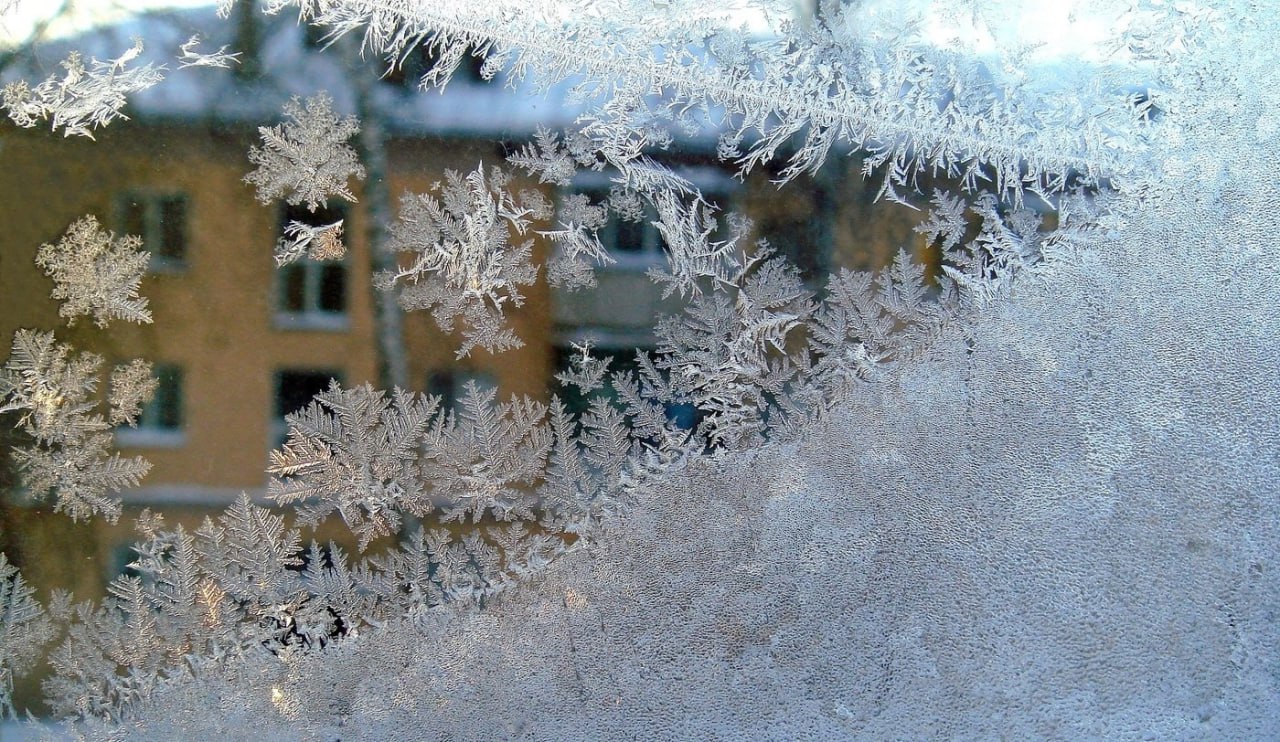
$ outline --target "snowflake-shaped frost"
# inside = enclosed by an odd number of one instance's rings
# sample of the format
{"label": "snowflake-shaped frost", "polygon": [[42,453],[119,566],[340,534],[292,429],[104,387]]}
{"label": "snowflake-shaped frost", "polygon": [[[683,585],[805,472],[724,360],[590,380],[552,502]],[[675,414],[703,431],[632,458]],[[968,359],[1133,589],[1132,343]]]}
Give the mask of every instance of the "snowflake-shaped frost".
{"label": "snowflake-shaped frost", "polygon": [[348,140],[359,131],[359,123],[353,115],[341,119],[332,111],[332,99],[322,93],[306,99],[305,106],[296,97],[282,108],[287,121],[274,127],[259,127],[264,146],[250,148],[249,160],[259,167],[244,178],[257,188],[257,199],[264,204],[283,197],[291,206],[305,203],[312,212],[334,194],[354,203],[356,198],[347,185],[349,178],[364,178],[365,172]]}
{"label": "snowflake-shaped frost", "polygon": [[457,355],[464,358],[476,346],[495,353],[523,345],[506,322],[506,310],[524,305],[523,289],[536,281],[537,270],[532,261],[532,240],[510,245],[511,230],[525,235],[534,211],[504,189],[509,176],[495,168],[487,179],[481,166],[466,176],[446,170],[446,184],[435,184],[434,194],[405,194],[398,223],[392,229],[390,250],[413,255],[413,264],[393,272],[384,272],[376,280],[382,290],[401,285],[400,304],[408,310],[428,309],[441,329],[451,333],[459,323],[465,340]]}
{"label": "snowflake-shaped frost", "polygon": [[56,284],[50,296],[63,302],[58,313],[72,326],[78,316],[92,315],[98,327],[105,327],[113,318],[139,323],[152,322],[147,299],[138,295],[139,285],[149,262],[149,254],[141,248],[141,239],[135,236],[115,237],[113,233],[101,229],[95,217],[87,216],[73,223],[58,244],[43,244],[37,253],[36,262]]}

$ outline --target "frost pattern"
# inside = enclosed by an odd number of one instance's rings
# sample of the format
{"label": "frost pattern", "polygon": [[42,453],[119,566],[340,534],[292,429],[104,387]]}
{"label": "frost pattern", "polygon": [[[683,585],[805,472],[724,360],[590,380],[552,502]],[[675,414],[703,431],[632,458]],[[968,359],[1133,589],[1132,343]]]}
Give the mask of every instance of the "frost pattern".
{"label": "frost pattern", "polygon": [[[1132,171],[1140,153],[1139,119],[1123,96],[1108,96],[1105,86],[1055,96],[1031,83],[1030,76],[1002,78],[984,63],[962,58],[913,39],[911,23],[922,22],[908,11],[892,18],[901,22],[879,36],[859,31],[869,25],[856,4],[825,3],[817,23],[782,37],[751,41],[724,31],[735,27],[729,6],[709,10],[681,2],[678,7],[614,4],[601,13],[593,0],[558,3],[447,4],[425,8],[409,1],[330,3],[297,0],[276,5],[298,7],[301,16],[339,33],[361,32],[365,47],[390,59],[400,59],[425,36],[440,62],[421,80],[424,86],[445,84],[465,54],[483,54],[487,68],[516,80],[531,77],[544,86],[572,78],[582,100],[604,99],[578,123],[598,157],[625,171],[630,164],[644,162],[646,147],[669,145],[677,133],[698,128],[693,111],[718,111],[724,119],[721,155],[735,160],[744,171],[785,157],[783,180],[817,170],[834,148],[869,150],[868,169],[883,173],[882,195],[899,200],[899,189],[916,189],[921,172],[944,173],[971,189],[984,180],[1017,199],[1024,190],[1059,192],[1070,185],[1069,172],[1086,181]],[[1120,25],[1123,31],[1184,44],[1194,21],[1182,7],[1149,11],[1139,22]],[[1145,36],[1142,44],[1125,47],[1136,59],[1168,58],[1168,48]],[[981,20],[960,2],[957,13]],[[661,100],[647,97],[656,90],[669,91]]]}
{"label": "frost pattern", "polygon": [[565,385],[571,385],[578,388],[580,392],[588,394],[602,388],[608,368],[608,359],[592,357],[591,352],[591,342],[586,342],[581,344],[575,343],[571,346],[575,352],[570,361],[570,368],[556,375],[556,380]]}
{"label": "frost pattern", "polygon": [[24,81],[9,82],[3,89],[2,99],[11,119],[19,126],[28,128],[48,119],[54,131],[61,128],[66,136],[77,135],[93,138],[92,130],[106,125],[119,118],[128,119],[121,111],[127,96],[155,85],[163,79],[162,68],[151,64],[130,68],[126,68],[143,50],[142,40],[136,40],[133,46],[115,59],[105,62],[92,58],[86,66],[79,53],[73,52],[61,63],[65,71],[60,80],[55,74],[33,88]]}
{"label": "frost pattern", "polygon": [[14,455],[26,491],[37,500],[53,494],[55,510],[78,520],[99,513],[113,521],[120,515],[120,504],[114,493],[136,486],[151,466],[143,457],[124,458],[109,452],[113,425],[129,421],[139,405],[154,393],[156,383],[145,364],[119,367],[113,372],[108,415],[96,412],[95,394],[103,359],[91,353],[74,354],[69,346],[56,342],[53,334],[20,329],[15,335],[9,359],[0,372],[0,412],[18,412],[18,428],[33,439],[32,445],[15,447]]}
{"label": "frost pattern", "polygon": [[710,445],[743,448],[763,443],[766,418],[791,391],[791,387],[808,369],[807,355],[788,353],[788,336],[808,320],[815,308],[796,272],[765,248],[743,261],[742,269],[727,278],[728,290],[718,285],[714,293],[697,295],[682,317],[663,318],[656,327],[658,346],[656,368],[669,372],[671,401],[692,403],[705,415],[698,428]]}
{"label": "frost pattern", "polygon": [[274,253],[274,257],[277,267],[283,267],[305,256],[315,261],[340,260],[346,253],[346,247],[342,240],[345,219],[323,225],[310,225],[297,221],[291,221],[284,228],[284,235],[278,240]]}
{"label": "frost pattern", "polygon": [[227,53],[228,45],[223,45],[213,52],[202,52],[197,49],[202,40],[200,34],[194,34],[180,46],[179,53],[180,69],[191,67],[207,67],[228,68],[233,64],[238,64],[240,53]]}
{"label": "frost pattern", "polygon": [[322,92],[302,102],[296,97],[284,106],[285,122],[273,127],[258,127],[264,145],[250,148],[249,160],[258,167],[245,176],[245,182],[255,185],[258,200],[265,205],[282,198],[292,205],[305,204],[313,212],[331,196],[339,196],[354,203],[357,199],[347,185],[351,178],[363,179],[365,171],[348,140],[359,132],[359,124],[353,115],[341,119],[332,111],[332,99]]}
{"label": "frost pattern", "polygon": [[36,262],[56,284],[50,296],[63,302],[58,313],[74,326],[75,317],[92,315],[98,327],[106,327],[113,318],[138,323],[151,323],[147,299],[137,294],[150,259],[150,254],[142,249],[141,239],[135,236],[115,237],[113,233],[102,230],[95,217],[87,216],[73,223],[58,244],[43,244],[36,254]]}
{"label": "frost pattern", "polygon": [[402,199],[399,221],[393,226],[389,249],[409,255],[412,263],[392,273],[383,273],[376,280],[385,291],[400,286],[399,300],[404,309],[428,309],[441,329],[450,332],[461,323],[463,342],[456,356],[465,358],[475,346],[496,353],[524,345],[505,321],[506,309],[524,305],[524,289],[534,283],[538,271],[531,261],[533,240],[510,245],[511,232],[525,236],[535,211],[505,189],[510,177],[496,167],[487,179],[482,164],[466,176],[447,170],[444,184],[436,183],[435,194],[406,194]]}
{"label": "frost pattern", "polygon": [[318,395],[310,407],[288,417],[289,437],[282,449],[272,452],[268,473],[276,475],[268,493],[280,504],[304,503],[300,513],[304,523],[318,523],[336,508],[353,532],[359,536],[362,550],[373,538],[393,534],[400,524],[401,510],[422,516],[431,508],[422,491],[423,483],[417,461],[418,453],[438,406],[438,400],[425,400],[397,389],[390,399],[368,386],[343,391],[335,382],[328,391]]}
{"label": "frost pattern", "polygon": [[[618,172],[617,212],[652,204],[672,250],[667,282],[691,304],[659,325],[660,347],[602,381],[584,350],[568,381],[599,392],[577,418],[559,401],[508,400],[471,384],[456,416],[406,392],[334,386],[291,420],[287,447],[273,455],[274,494],[318,517],[336,509],[365,545],[405,515],[436,510],[458,530],[412,527],[398,545],[361,559],[312,543],[245,497],[192,534],[143,516],[135,575],[116,579],[104,604],[76,608],[46,690],[86,734],[191,739],[251,728],[263,737],[392,738],[424,726],[440,737],[609,738],[644,736],[805,739],[935,737],[1273,738],[1277,736],[1277,469],[1274,238],[1275,89],[1268,49],[1280,23],[1242,2],[1207,11],[1188,4],[1123,4],[1116,53],[1148,66],[1168,121],[1151,121],[1156,106],[1113,91],[1110,70],[1077,95],[1046,96],[1017,80],[998,86],[983,64],[922,47],[901,27],[861,34],[856,7],[826,3],[815,25],[760,44],[724,29],[716,10],[688,0],[589,14],[573,25],[535,3],[435,4],[304,1],[293,5],[339,32],[363,28],[370,48],[397,53],[429,37],[442,63],[427,81],[444,82],[469,48],[495,67],[554,81],[585,73],[579,95],[607,94],[565,148],[578,166],[608,163]],[[833,275],[820,299],[765,245],[713,239],[716,216],[680,176],[648,159],[647,149],[668,146],[698,108],[723,110],[730,123],[718,150],[748,169],[783,155],[782,180],[816,168],[840,142],[866,146],[889,199],[930,171],[955,179],[957,193],[938,192],[920,231],[942,250],[936,277],[901,250],[886,269]],[[464,348],[503,346],[502,311],[535,278],[526,247],[509,247],[537,210],[480,169],[405,203],[395,243],[412,264],[383,279],[448,323],[465,318]],[[28,332],[0,382],[9,410],[52,415],[69,398],[27,378],[58,377],[90,389],[88,365]],[[560,179],[560,143],[543,134],[518,164]],[[1053,232],[1025,204],[1040,192],[1060,209]],[[690,430],[674,423],[668,408],[692,402],[702,414]],[[595,205],[574,199],[568,222],[588,229]],[[1003,60],[1015,74],[1028,58],[1016,48]]]}
{"label": "frost pattern", "polygon": [[12,703],[13,680],[16,674],[21,674],[31,668],[39,657],[44,645],[53,638],[54,626],[35,597],[35,590],[26,582],[4,554],[0,554],[0,719],[15,719],[17,715]]}

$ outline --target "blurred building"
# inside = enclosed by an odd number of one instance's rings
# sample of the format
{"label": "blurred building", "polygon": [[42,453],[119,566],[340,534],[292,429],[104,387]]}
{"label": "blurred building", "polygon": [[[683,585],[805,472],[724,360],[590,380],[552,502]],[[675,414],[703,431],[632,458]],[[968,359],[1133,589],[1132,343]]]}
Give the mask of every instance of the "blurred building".
{"label": "blurred building", "polygon": [[[371,74],[291,18],[247,14],[220,22],[211,9],[150,15],[37,50],[33,60],[6,73],[37,81],[52,73],[70,48],[104,59],[119,55],[136,35],[146,42],[144,58],[170,63],[179,46],[198,31],[209,49],[227,44],[244,55],[238,69],[183,69],[129,103],[130,120],[96,131],[97,141],[4,125],[0,142],[0,339],[21,327],[57,329],[59,338],[116,363],[141,356],[155,364],[161,386],[136,429],[120,429],[116,442],[125,455],[142,454],[155,465],[142,488],[124,494],[129,508],[120,526],[76,527],[43,509],[8,507],[18,552],[40,553],[47,566],[23,566],[37,584],[63,584],[89,595],[129,560],[130,513],[151,505],[181,521],[219,511],[243,490],[258,497],[265,489],[268,452],[283,440],[285,415],[304,405],[333,378],[347,385],[378,383],[375,317],[365,199],[314,214],[282,204],[263,207],[242,178],[251,168],[246,152],[259,138],[256,127],[277,122],[284,101],[325,90],[341,112],[353,112],[354,76]],[[441,332],[424,312],[406,315],[403,336],[410,388],[455,400],[467,379],[496,385],[502,397],[521,393],[545,400],[554,390],[553,374],[572,343],[590,340],[601,353],[619,355],[651,345],[655,317],[679,310],[644,274],[664,259],[660,238],[651,223],[611,223],[600,236],[617,261],[598,272],[599,287],[574,293],[551,292],[541,280],[510,318],[525,347],[495,356],[476,349],[469,359],[456,360],[457,340]],[[777,190],[765,171],[738,182],[714,160],[715,138],[666,157],[712,201],[752,217],[758,237],[766,238],[815,277],[834,267],[878,268],[901,245],[921,244],[911,230],[917,213],[893,204],[873,204],[876,187],[861,180],[857,158],[842,158],[814,188]],[[388,179],[393,205],[402,191],[424,192],[448,169],[470,171],[480,162],[496,164],[539,126],[564,127],[577,113],[550,96],[531,98],[481,80],[476,65],[464,66],[443,94],[415,90],[417,75],[432,60],[414,57],[400,71],[375,82],[373,97],[387,136]],[[39,245],[57,241],[71,222],[89,213],[118,234],[138,234],[153,258],[142,287],[155,319],[151,325],[61,326],[48,281],[32,263]],[[271,252],[290,219],[325,223],[345,216],[349,252],[341,262],[305,261],[277,270]],[[589,193],[607,193],[607,175],[591,173],[575,185]],[[535,259],[550,247],[537,244]]]}

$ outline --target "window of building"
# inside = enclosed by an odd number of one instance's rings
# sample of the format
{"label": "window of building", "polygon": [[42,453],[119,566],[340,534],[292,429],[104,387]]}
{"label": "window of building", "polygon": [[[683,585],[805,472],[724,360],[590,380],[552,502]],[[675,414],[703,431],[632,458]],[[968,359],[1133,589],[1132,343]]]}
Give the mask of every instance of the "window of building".
{"label": "window of building", "polygon": [[[304,258],[276,270],[276,325],[285,329],[319,329],[342,330],[347,328],[347,267],[344,261],[318,262],[309,258]],[[314,226],[328,225],[345,218],[345,210],[340,207],[319,207],[313,213],[304,206],[286,206],[281,211],[279,235],[283,236],[285,226],[295,221]]]}
{"label": "window of building", "polygon": [[664,249],[661,235],[653,222],[657,219],[656,214],[646,213],[642,221],[628,221],[613,216],[600,232],[601,244],[619,261],[631,260],[641,260],[647,263],[661,258]]}
{"label": "window of building", "polygon": [[126,193],[119,198],[117,204],[117,232],[141,238],[144,248],[151,253],[151,270],[161,272],[185,268],[187,245],[187,217],[188,205],[186,196],[181,194],[158,194]]}
{"label": "window of building", "polygon": [[441,410],[456,414],[460,408],[461,401],[466,395],[466,386],[468,382],[475,382],[481,389],[498,387],[496,381],[492,375],[485,372],[460,369],[442,369],[431,372],[427,377],[426,394],[441,397]]}
{"label": "window of building", "polygon": [[183,414],[184,394],[182,368],[171,364],[158,364],[153,367],[153,376],[157,379],[158,385],[155,394],[143,407],[135,427],[123,426],[116,429],[116,441],[119,446],[164,447],[180,446],[185,443]]}
{"label": "window of building", "polygon": [[154,583],[154,576],[140,571],[132,565],[137,562],[139,555],[135,550],[132,542],[122,541],[114,544],[111,548],[108,556],[103,565],[106,579],[108,582],[120,576],[134,577],[143,581],[145,586]]}
{"label": "window of building", "polygon": [[[658,219],[652,207],[646,206],[643,218],[634,221],[620,218],[617,214],[610,212],[608,222],[596,232],[600,243],[614,260],[609,268],[620,269],[646,268],[662,261],[665,247],[660,233],[653,223]],[[592,187],[573,190],[588,196],[592,205],[607,203],[609,196],[609,189]]]}
{"label": "window of building", "polygon": [[[643,349],[618,347],[614,348],[592,346],[589,352],[593,358],[608,360],[608,364],[602,388],[586,393],[575,385],[557,381],[555,392],[570,413],[581,416],[589,410],[591,398],[600,395],[620,405],[618,394],[612,383],[612,375],[616,373],[633,374],[640,368],[635,355]],[[664,404],[664,411],[667,418],[681,429],[692,429],[704,416],[693,404],[680,404]],[[574,359],[581,354],[581,349],[571,346],[556,346],[555,351],[556,374],[560,374],[570,370]]]}
{"label": "window of building", "polygon": [[326,46],[328,34],[327,27],[318,23],[306,23],[302,25],[303,33],[303,42],[306,49],[313,50],[321,50]]}
{"label": "window of building", "polygon": [[[756,233],[759,238],[766,240],[777,253],[787,259],[799,272],[801,278],[811,285],[822,283],[827,278],[827,252],[829,248],[828,227],[820,222],[821,217],[805,214],[797,215],[785,212],[764,215],[756,222]],[[812,197],[816,201],[821,198],[822,194],[815,190]]]}
{"label": "window of building", "polygon": [[283,444],[287,436],[286,416],[308,407],[318,393],[328,390],[332,381],[342,382],[343,376],[340,371],[307,369],[289,369],[279,371],[275,374],[274,385],[274,399],[271,438],[272,448],[278,448]]}
{"label": "window of building", "polygon": [[[601,244],[616,261],[607,268],[618,270],[647,270],[650,266],[664,264],[667,247],[661,233],[655,224],[659,220],[657,210],[651,205],[645,204],[640,220],[623,219],[611,211],[607,224],[596,233]],[[717,223],[710,237],[712,241],[727,239],[726,217],[730,209],[730,184],[716,172],[689,172],[690,179],[701,189],[704,200],[717,206]],[[570,192],[586,194],[593,205],[607,202],[610,196],[609,173],[581,173]]]}

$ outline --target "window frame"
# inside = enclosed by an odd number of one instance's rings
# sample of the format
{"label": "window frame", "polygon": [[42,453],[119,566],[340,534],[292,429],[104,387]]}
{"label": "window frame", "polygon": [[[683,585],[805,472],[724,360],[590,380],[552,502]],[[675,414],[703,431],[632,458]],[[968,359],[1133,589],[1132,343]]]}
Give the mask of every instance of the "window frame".
{"label": "window frame", "polygon": [[[620,220],[616,214],[610,213],[608,222],[597,234],[603,247],[614,262],[596,267],[597,271],[644,272],[653,267],[661,268],[667,264],[665,244],[656,225],[658,215],[648,206],[639,226],[642,231],[642,245],[639,251],[620,251],[615,248],[617,231]],[[732,210],[740,186],[731,176],[716,168],[701,166],[673,168],[677,174],[687,179],[700,190],[706,200],[716,204],[721,215]],[[575,176],[571,186],[561,189],[560,197],[586,193],[594,204],[602,202],[616,183],[612,171],[583,171]]]}
{"label": "window frame", "polygon": [[279,449],[288,438],[287,416],[302,409],[314,399],[314,394],[303,406],[288,412],[282,411],[281,392],[285,375],[289,374],[323,376],[326,380],[321,391],[327,390],[335,379],[340,385],[345,383],[345,374],[341,368],[299,367],[276,367],[271,373],[271,398],[270,417],[268,427],[268,451]]}
{"label": "window frame", "polygon": [[[143,247],[150,255],[148,272],[162,274],[184,273],[189,267],[191,198],[185,191],[174,189],[141,188],[124,190],[116,195],[114,202],[113,224],[118,235],[132,235],[141,238]],[[177,256],[169,255],[155,248],[164,246],[166,235],[164,215],[164,205],[168,202],[178,202],[182,204],[182,214],[178,230],[180,244]],[[139,204],[142,208],[142,234],[136,234],[127,228],[127,213],[131,204]]]}
{"label": "window frame", "polygon": [[[349,251],[341,260],[316,261],[308,257],[303,257],[285,266],[273,268],[273,284],[271,301],[272,321],[275,329],[288,330],[343,332],[350,330],[351,281]],[[316,224],[328,224],[335,220],[328,217],[335,216],[344,220],[349,217],[348,211],[340,205],[313,214],[303,209],[293,209],[284,203],[280,204],[276,236],[277,241],[283,236],[283,228],[301,212],[302,217],[314,219]],[[342,271],[342,309],[337,311],[321,308],[325,270],[336,268]],[[298,271],[302,271],[302,310],[293,310],[285,307],[288,279]]]}
{"label": "window frame", "polygon": [[[139,448],[178,448],[187,444],[187,400],[184,368],[177,363],[157,363],[152,366],[152,374],[159,384],[155,393],[144,406],[136,421],[136,426],[120,425],[115,428],[115,442],[118,447]],[[158,409],[165,394],[173,394],[176,422],[173,426],[163,425],[155,418],[161,414]],[[165,390],[165,384],[172,384],[169,392]]]}

